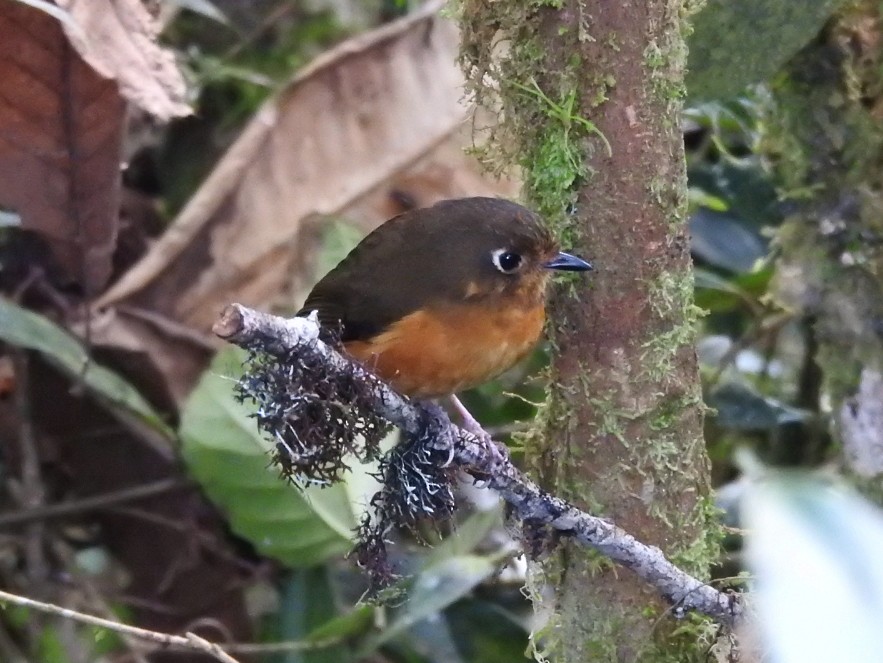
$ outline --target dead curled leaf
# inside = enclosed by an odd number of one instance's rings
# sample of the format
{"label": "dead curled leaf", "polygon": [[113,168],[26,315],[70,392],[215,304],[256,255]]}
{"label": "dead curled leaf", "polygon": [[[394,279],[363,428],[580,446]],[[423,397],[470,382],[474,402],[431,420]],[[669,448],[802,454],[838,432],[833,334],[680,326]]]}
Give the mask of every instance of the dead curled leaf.
{"label": "dead curled leaf", "polygon": [[187,88],[172,52],[157,43],[159,26],[140,0],[57,0],[57,4],[69,12],[78,30],[65,23],[63,27],[71,43],[84,60],[103,76],[117,81],[122,96],[162,121],[190,114],[192,110],[186,99]]}
{"label": "dead curled leaf", "polygon": [[119,200],[119,158],[124,121],[125,105],[114,82],[101,77],[72,49],[58,21],[47,14],[17,2],[0,2],[0,206],[14,210],[22,217],[22,227],[38,232],[46,241],[54,259],[68,281],[79,283],[88,294],[98,292],[108,280],[116,237]]}
{"label": "dead curled leaf", "polygon": [[344,43],[316,59],[271,100],[266,103],[155,247],[96,303],[99,308],[121,302],[162,313],[188,326],[207,331],[221,306],[235,299],[258,306],[275,299],[288,283],[295,264],[306,259],[301,249],[308,236],[306,220],[336,213],[399,173],[446,139],[464,123],[469,108],[463,103],[462,75],[455,61],[459,43],[456,25],[435,15],[441,3],[433,2],[415,14]]}

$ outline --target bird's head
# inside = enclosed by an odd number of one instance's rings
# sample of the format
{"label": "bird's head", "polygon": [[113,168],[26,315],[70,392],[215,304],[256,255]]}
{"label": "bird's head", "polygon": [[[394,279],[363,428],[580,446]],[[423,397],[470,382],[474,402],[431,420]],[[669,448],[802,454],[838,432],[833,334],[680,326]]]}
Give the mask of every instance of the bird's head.
{"label": "bird's head", "polygon": [[550,274],[555,271],[590,271],[593,265],[579,257],[560,251],[557,243],[538,215],[515,203],[506,200],[491,198],[468,198],[439,202],[432,210],[438,213],[426,218],[438,219],[445,229],[433,241],[438,241],[437,250],[444,253],[449,275],[454,281],[455,291],[465,300],[512,296],[541,298]]}

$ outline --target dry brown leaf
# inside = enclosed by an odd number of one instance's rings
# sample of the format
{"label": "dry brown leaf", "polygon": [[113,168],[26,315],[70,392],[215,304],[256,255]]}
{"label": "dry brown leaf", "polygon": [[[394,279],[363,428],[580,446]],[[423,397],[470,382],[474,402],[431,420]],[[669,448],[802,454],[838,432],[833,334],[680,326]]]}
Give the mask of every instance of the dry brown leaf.
{"label": "dry brown leaf", "polygon": [[[118,307],[93,316],[90,322],[90,341],[97,347],[112,349],[113,367],[136,380],[141,392],[150,396],[152,402],[167,411],[183,403],[213,355],[213,348],[199,335],[152,312],[123,307]],[[84,334],[85,327],[81,325],[74,330]]]}
{"label": "dry brown leaf", "polygon": [[65,23],[64,28],[70,41],[83,58],[104,77],[116,80],[123,97],[162,120],[190,114],[192,110],[186,100],[186,85],[172,53],[157,43],[158,24],[139,0],[56,0],[58,5],[68,10],[78,30]]}
{"label": "dry brown leaf", "polygon": [[475,159],[466,153],[465,148],[471,144],[472,132],[470,124],[460,127],[447,138],[401,172],[392,175],[378,187],[354,201],[340,212],[340,216],[368,232],[381,222],[411,208],[429,206],[441,200],[469,196],[485,196],[515,198],[519,195],[520,183],[515,176],[497,179],[487,173]]}
{"label": "dry brown leaf", "polygon": [[168,231],[141,262],[97,302],[100,307],[124,300],[138,307],[159,312],[195,328],[207,331],[219,309],[233,298],[257,306],[266,304],[286,286],[294,264],[304,258],[305,220],[324,215],[335,214],[420,158],[461,126],[468,112],[462,101],[462,75],[456,63],[459,38],[454,23],[434,15],[442,3],[435,2],[414,15],[347,42],[318,58],[260,111]]}
{"label": "dry brown leaf", "polygon": [[89,293],[99,292],[109,277],[116,238],[120,183],[119,161],[125,106],[114,82],[100,77],[71,47],[56,18],[17,2],[0,2],[0,193],[0,205],[19,212],[24,228],[34,230],[46,239],[55,260],[68,279],[78,283]]}

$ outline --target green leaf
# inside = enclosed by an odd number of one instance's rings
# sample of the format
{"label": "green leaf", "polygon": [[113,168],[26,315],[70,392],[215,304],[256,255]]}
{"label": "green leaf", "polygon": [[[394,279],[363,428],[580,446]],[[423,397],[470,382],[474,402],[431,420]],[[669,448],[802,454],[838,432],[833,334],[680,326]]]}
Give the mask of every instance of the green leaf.
{"label": "green leaf", "polygon": [[234,531],[251,542],[263,553],[294,567],[312,566],[350,550],[356,521],[345,486],[341,483],[325,488],[312,488],[302,493],[281,478],[277,470],[270,466],[271,444],[261,436],[248,408],[233,398],[234,379],[226,376],[241,372],[241,353],[229,351],[220,354],[201,380],[183,412],[181,426],[182,452],[190,471],[211,498],[225,510]]}
{"label": "green leaf", "polygon": [[688,189],[688,195],[689,205],[691,210],[701,207],[704,207],[717,212],[726,212],[729,208],[727,202],[723,199],[704,190],[696,186],[690,186]]}
{"label": "green leaf", "polygon": [[80,341],[63,329],[44,317],[18,306],[10,301],[0,298],[0,339],[15,346],[36,351],[74,380],[80,382],[101,401],[112,408],[120,409],[134,416],[168,439],[174,439],[174,434],[152,407],[130,383],[114,372],[97,364]]}
{"label": "green leaf", "polygon": [[726,278],[710,270],[697,266],[694,271],[695,297],[696,305],[711,312],[724,312],[731,311],[746,305],[750,307],[755,305],[754,298],[744,291],[730,278]]}
{"label": "green leaf", "polygon": [[466,663],[459,654],[457,645],[451,632],[446,615],[437,618],[420,620],[405,632],[400,634],[389,646],[394,658],[417,661],[421,663]]}
{"label": "green leaf", "polygon": [[728,382],[715,389],[708,397],[708,405],[717,411],[716,421],[719,426],[734,430],[750,431],[771,429],[781,425],[803,421],[809,416],[808,412],[787,405],[775,399],[764,396],[748,385],[742,383]]}
{"label": "green leaf", "polygon": [[759,616],[755,623],[762,629],[774,663],[803,663],[807,661],[848,661],[852,663],[869,663],[879,661],[883,645],[883,563],[883,513],[870,503],[845,489],[804,478],[781,477],[756,482],[748,491],[743,510],[749,535],[747,542],[748,561],[755,576],[756,604]]}
{"label": "green leaf", "polygon": [[519,594],[509,601],[519,602],[509,606],[501,605],[507,598],[497,596],[495,601],[467,598],[457,602],[446,611],[448,626],[462,658],[472,663],[507,663],[523,660],[529,643],[529,638],[523,622],[527,621],[524,615],[515,614],[510,608],[530,613],[530,603]]}
{"label": "green leaf", "polygon": [[348,613],[336,617],[317,627],[308,635],[307,640],[314,642],[320,642],[333,639],[345,638],[366,632],[370,627],[373,621],[374,607],[370,605],[364,604],[356,607]]}
{"label": "green leaf", "polygon": [[[337,613],[334,597],[328,576],[329,570],[323,567],[296,570],[291,573],[282,587],[281,608],[279,612],[279,635],[282,640],[306,640],[309,633],[309,640],[314,640],[312,635],[317,627],[327,626],[328,621],[333,619]],[[345,658],[345,651],[341,644],[329,647],[288,653],[281,657],[282,663],[336,663]]]}
{"label": "green leaf", "polygon": [[425,559],[424,566],[428,568],[449,558],[472,553],[475,549],[495,526],[502,526],[502,514],[499,507],[484,511],[478,511],[469,516],[465,521],[457,525],[453,532],[440,543],[432,548]]}
{"label": "green leaf", "polygon": [[[737,223],[754,233],[759,233],[764,226],[777,225],[782,221],[782,213],[778,198],[778,194],[768,173],[759,159],[751,157],[741,159],[725,158],[710,161],[706,159],[690,166],[688,175],[691,187],[700,190],[707,196],[719,201],[715,204],[719,207],[722,201],[731,220]],[[716,143],[721,144],[724,139],[714,134],[717,138]],[[766,241],[761,240],[765,248]]]}
{"label": "green leaf", "polygon": [[497,568],[496,561],[490,557],[474,555],[461,555],[448,558],[421,571],[414,579],[408,593],[408,600],[394,615],[388,626],[376,636],[370,639],[362,653],[371,652],[384,643],[396,637],[420,621],[437,614],[462,597],[471,592],[473,588],[490,576]]}
{"label": "green leaf", "polygon": [[72,663],[73,659],[68,652],[68,645],[62,640],[57,623],[51,625],[47,628],[43,628],[39,633],[37,643],[37,647],[39,654],[39,660],[45,663]]}
{"label": "green leaf", "polygon": [[706,208],[700,208],[691,216],[689,224],[692,242],[691,249],[694,254],[709,264],[734,273],[743,273],[750,272],[756,263],[766,255],[767,251],[765,243],[757,233],[732,214],[714,211]]}
{"label": "green leaf", "polygon": [[319,274],[324,274],[336,267],[365,236],[365,231],[340,219],[336,219],[326,224],[320,249],[317,259],[316,269]]}

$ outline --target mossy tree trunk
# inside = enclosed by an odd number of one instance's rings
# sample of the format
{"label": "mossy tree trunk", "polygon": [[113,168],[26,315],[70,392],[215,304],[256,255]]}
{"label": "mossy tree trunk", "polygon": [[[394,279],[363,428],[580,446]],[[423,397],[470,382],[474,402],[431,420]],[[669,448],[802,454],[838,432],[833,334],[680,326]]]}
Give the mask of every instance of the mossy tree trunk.
{"label": "mossy tree trunk", "polygon": [[[466,0],[461,4],[464,64],[480,99],[488,99],[487,77],[496,79],[503,116],[491,146],[496,157],[518,162],[524,169],[525,197],[556,227],[564,245],[594,259],[596,270],[588,279],[574,279],[557,287],[550,311],[550,337],[554,347],[548,399],[528,444],[529,460],[546,488],[597,514],[609,516],[644,542],[657,545],[689,571],[704,576],[717,546],[708,506],[709,472],[702,434],[703,407],[694,343],[696,316],[687,230],[685,165],[679,119],[682,104],[685,51],[682,31],[685,8],[682,0],[649,0],[637,3],[600,0],[565,0],[561,2]],[[537,637],[540,647],[556,661],[603,661],[702,660],[691,633],[673,636],[678,625],[651,589],[588,551],[563,541],[541,565],[544,579],[553,583],[556,597],[549,625]]]}
{"label": "mossy tree trunk", "polygon": [[777,270],[777,294],[782,303],[812,321],[818,347],[817,356],[835,425],[834,435],[845,447],[847,464],[863,476],[872,477],[883,474],[883,462],[878,451],[883,444],[883,188],[883,26],[880,2],[865,0],[847,3],[816,39],[796,56],[773,86],[773,105],[766,124],[765,151],[771,160],[790,213],[778,236],[781,256]]}

